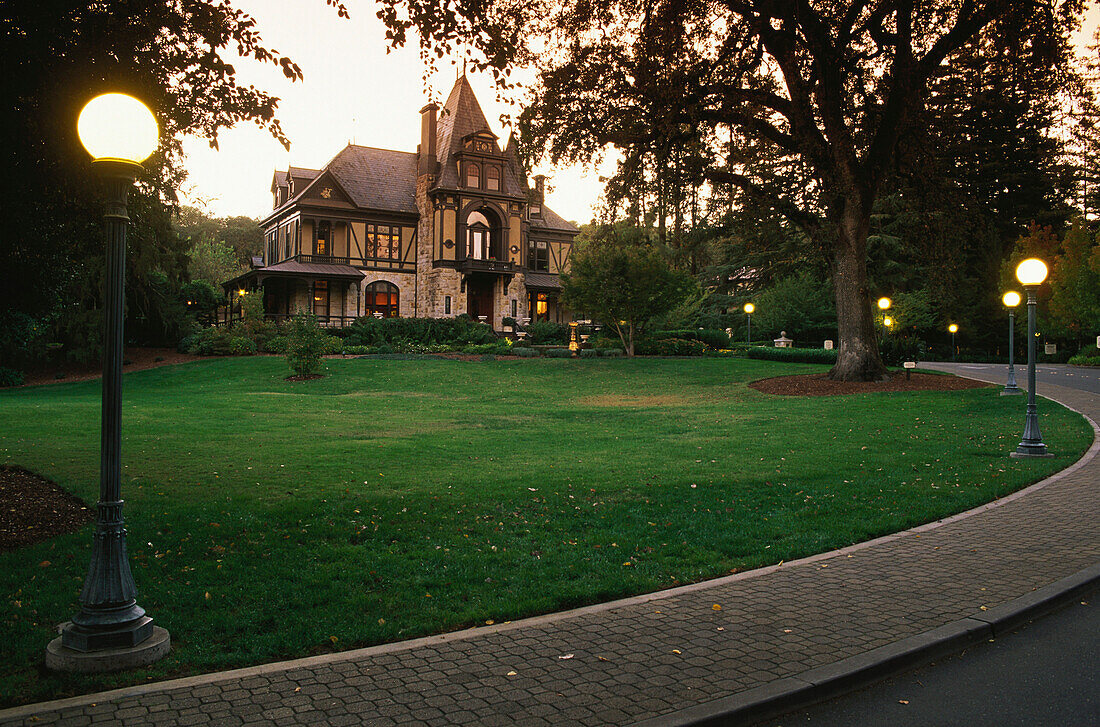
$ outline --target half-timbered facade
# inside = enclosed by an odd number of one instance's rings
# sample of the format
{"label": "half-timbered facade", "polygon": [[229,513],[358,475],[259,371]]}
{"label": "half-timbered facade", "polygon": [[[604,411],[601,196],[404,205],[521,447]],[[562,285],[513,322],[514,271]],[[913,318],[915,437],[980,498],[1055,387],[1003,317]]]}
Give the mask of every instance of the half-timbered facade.
{"label": "half-timbered facade", "polygon": [[503,317],[564,321],[565,314],[559,300],[560,274],[567,269],[576,227],[545,206],[543,176],[530,187],[511,143],[502,148],[487,122],[466,78],[460,77],[442,108],[432,102],[421,110],[421,142],[415,153],[348,145],[320,170],[292,167],[275,173],[272,184],[274,210],[261,224],[265,234],[264,256],[247,273],[224,284],[227,291],[262,289],[265,312],[272,316],[292,315],[300,309],[311,310],[324,322],[336,324],[364,315],[442,317],[469,314],[501,330]]}

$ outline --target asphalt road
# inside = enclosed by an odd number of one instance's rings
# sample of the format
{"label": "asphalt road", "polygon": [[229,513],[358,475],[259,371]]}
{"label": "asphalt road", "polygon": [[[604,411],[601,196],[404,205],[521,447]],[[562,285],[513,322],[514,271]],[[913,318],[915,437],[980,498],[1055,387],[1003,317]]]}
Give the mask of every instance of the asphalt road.
{"label": "asphalt road", "polygon": [[[1100,606],[1100,592],[1093,592],[1090,596],[1002,638],[822,704],[761,723],[758,727],[941,727],[964,725],[968,727],[1087,727],[1100,725]],[[1037,366],[1037,394],[1042,395],[1044,383],[1100,394],[1100,369],[1087,369],[1063,365]],[[1002,384],[1007,378],[1007,365],[986,364],[924,364],[920,365]],[[1026,386],[1026,366],[1016,368],[1017,383]],[[1085,412],[1097,420],[1096,412]]]}
{"label": "asphalt road", "polygon": [[[1100,369],[1070,366],[1063,364],[1046,364],[1036,366],[1037,394],[1042,396],[1042,385],[1048,383],[1100,394]],[[1007,364],[943,364],[943,369],[952,371],[964,376],[975,373],[982,374],[979,378],[996,380],[1002,382],[1007,381]],[[1026,388],[1027,378],[1027,369],[1026,364],[1015,366],[1015,375],[1018,385],[1022,388]],[[995,375],[999,373],[999,378]]]}
{"label": "asphalt road", "polygon": [[1100,609],[1095,591],[1086,601],[1069,606],[1004,637],[829,702],[763,723],[759,727],[957,727],[1087,727],[1100,725]]}

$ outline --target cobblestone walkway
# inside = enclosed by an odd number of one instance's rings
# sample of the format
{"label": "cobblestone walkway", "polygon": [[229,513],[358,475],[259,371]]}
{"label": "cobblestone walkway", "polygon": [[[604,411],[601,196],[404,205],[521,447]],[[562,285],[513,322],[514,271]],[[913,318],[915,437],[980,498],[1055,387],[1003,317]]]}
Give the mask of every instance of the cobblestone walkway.
{"label": "cobblestone walkway", "polygon": [[[0,725],[319,725],[582,725],[623,725],[740,692],[918,634],[1020,596],[1100,562],[1100,445],[1094,445],[1085,463],[1003,502],[939,523],[809,559],[650,596],[509,624],[358,651],[138,687],[133,689],[0,712]],[[1040,392],[1100,420],[1099,396],[1049,385]]]}

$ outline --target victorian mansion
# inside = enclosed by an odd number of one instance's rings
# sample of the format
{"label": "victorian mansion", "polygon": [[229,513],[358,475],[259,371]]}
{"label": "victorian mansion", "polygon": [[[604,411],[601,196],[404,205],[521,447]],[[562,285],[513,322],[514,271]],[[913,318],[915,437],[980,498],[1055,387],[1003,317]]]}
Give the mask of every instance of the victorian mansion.
{"label": "victorian mansion", "polygon": [[227,291],[262,289],[266,314],[291,315],[301,309],[312,310],[323,323],[338,324],[362,316],[446,317],[466,313],[501,330],[503,317],[562,320],[559,274],[566,269],[577,228],[544,205],[542,176],[529,188],[512,143],[501,149],[464,75],[458,79],[442,110],[433,102],[421,109],[421,142],[415,153],[348,145],[320,170],[292,167],[275,173],[272,185],[274,211],[260,223],[266,236],[264,254],[247,273],[223,284]]}

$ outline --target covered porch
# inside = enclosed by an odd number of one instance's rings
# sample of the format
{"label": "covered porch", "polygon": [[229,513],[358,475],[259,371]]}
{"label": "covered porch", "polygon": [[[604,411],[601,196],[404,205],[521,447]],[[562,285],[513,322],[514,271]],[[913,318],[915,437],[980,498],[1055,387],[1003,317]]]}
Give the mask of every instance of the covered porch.
{"label": "covered porch", "polygon": [[300,311],[312,311],[321,326],[340,327],[348,325],[362,315],[362,281],[366,274],[347,264],[302,262],[292,259],[269,266],[256,268],[222,284],[229,299],[229,305],[219,313],[218,323],[232,325],[241,319],[241,299],[244,293],[262,293],[265,319],[277,321],[289,319]]}

